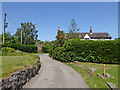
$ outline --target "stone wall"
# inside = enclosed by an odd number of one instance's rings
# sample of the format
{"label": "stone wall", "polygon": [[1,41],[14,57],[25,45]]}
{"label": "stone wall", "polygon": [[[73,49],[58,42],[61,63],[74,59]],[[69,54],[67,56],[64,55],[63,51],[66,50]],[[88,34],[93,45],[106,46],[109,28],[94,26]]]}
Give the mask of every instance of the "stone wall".
{"label": "stone wall", "polygon": [[25,70],[21,70],[16,72],[12,74],[7,78],[6,79],[2,79],[0,82],[0,86],[2,90],[11,89],[17,90],[23,87],[23,85],[24,85],[33,77],[37,74],[41,66],[40,62],[41,61],[37,60],[35,65],[36,65],[37,68],[35,68],[32,64],[30,68],[25,68]]}

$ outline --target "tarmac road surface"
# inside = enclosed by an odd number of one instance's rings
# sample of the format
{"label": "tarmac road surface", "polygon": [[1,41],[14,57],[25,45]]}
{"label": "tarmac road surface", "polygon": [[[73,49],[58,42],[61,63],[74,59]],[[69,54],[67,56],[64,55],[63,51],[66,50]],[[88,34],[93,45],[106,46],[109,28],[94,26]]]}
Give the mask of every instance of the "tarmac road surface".
{"label": "tarmac road surface", "polygon": [[40,54],[39,57],[40,55],[41,68],[39,72],[39,74],[38,74],[29,81],[23,88],[89,88],[89,87],[85,82],[83,78],[82,78],[80,74],[79,74],[74,70],[70,67],[60,62],[50,58],[48,55],[49,54]]}

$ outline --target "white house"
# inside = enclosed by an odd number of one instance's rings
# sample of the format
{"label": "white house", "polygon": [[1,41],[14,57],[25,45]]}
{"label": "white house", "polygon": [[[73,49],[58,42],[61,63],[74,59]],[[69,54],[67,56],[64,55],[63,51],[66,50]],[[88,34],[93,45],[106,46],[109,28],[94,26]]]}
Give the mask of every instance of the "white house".
{"label": "white house", "polygon": [[[93,33],[92,31],[92,27],[90,27],[90,32],[88,33],[74,33],[74,35],[78,35],[81,40],[110,40],[112,37],[107,33],[106,32],[104,33],[100,32],[102,33]],[[74,37],[73,35],[72,37],[70,33],[65,33],[65,36],[69,38],[67,39],[70,39]]]}

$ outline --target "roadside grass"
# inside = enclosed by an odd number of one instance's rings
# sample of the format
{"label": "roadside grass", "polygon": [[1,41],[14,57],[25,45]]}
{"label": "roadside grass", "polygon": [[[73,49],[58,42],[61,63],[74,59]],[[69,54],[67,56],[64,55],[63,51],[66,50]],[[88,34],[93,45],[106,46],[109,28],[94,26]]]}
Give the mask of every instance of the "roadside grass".
{"label": "roadside grass", "polygon": [[[98,73],[102,75],[103,75],[104,71],[104,64],[89,63],[85,62],[80,62],[76,63],[65,63],[70,66],[74,69],[80,74],[81,74],[85,81],[89,86],[91,88],[108,88],[106,84],[106,82],[110,82],[114,83],[118,88],[118,65],[112,64],[107,64],[105,65],[106,67],[106,73],[107,73],[114,77],[115,78],[107,78],[103,79],[97,76],[97,72]],[[96,71],[91,73],[91,72],[88,71],[88,68],[92,68],[92,67],[96,69]]]}
{"label": "roadside grass", "polygon": [[[39,59],[40,57],[36,55],[30,54],[26,55],[28,56],[2,56],[2,62],[0,62],[0,65],[2,65],[2,76],[0,76],[0,77],[5,78],[7,77],[12,73],[18,70],[24,70],[25,67],[30,67],[30,65],[35,65],[36,61],[36,59]],[[1,55],[0,57],[1,59]]]}
{"label": "roadside grass", "polygon": [[0,49],[0,56],[2,56],[2,51]]}
{"label": "roadside grass", "polygon": [[15,52],[14,53],[8,52],[3,52],[0,50],[2,56],[25,56],[31,54],[33,53],[31,53],[23,52],[19,50],[15,50]]}

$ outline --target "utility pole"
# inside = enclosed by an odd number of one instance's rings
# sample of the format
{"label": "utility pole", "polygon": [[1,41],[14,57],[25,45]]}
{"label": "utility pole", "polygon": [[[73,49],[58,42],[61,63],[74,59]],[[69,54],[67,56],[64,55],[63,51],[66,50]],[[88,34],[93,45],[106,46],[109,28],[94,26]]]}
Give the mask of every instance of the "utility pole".
{"label": "utility pole", "polygon": [[21,46],[22,44],[22,28],[21,30]]}
{"label": "utility pole", "polygon": [[4,24],[3,37],[3,46],[5,43],[5,34],[6,22],[6,13],[4,11]]}

